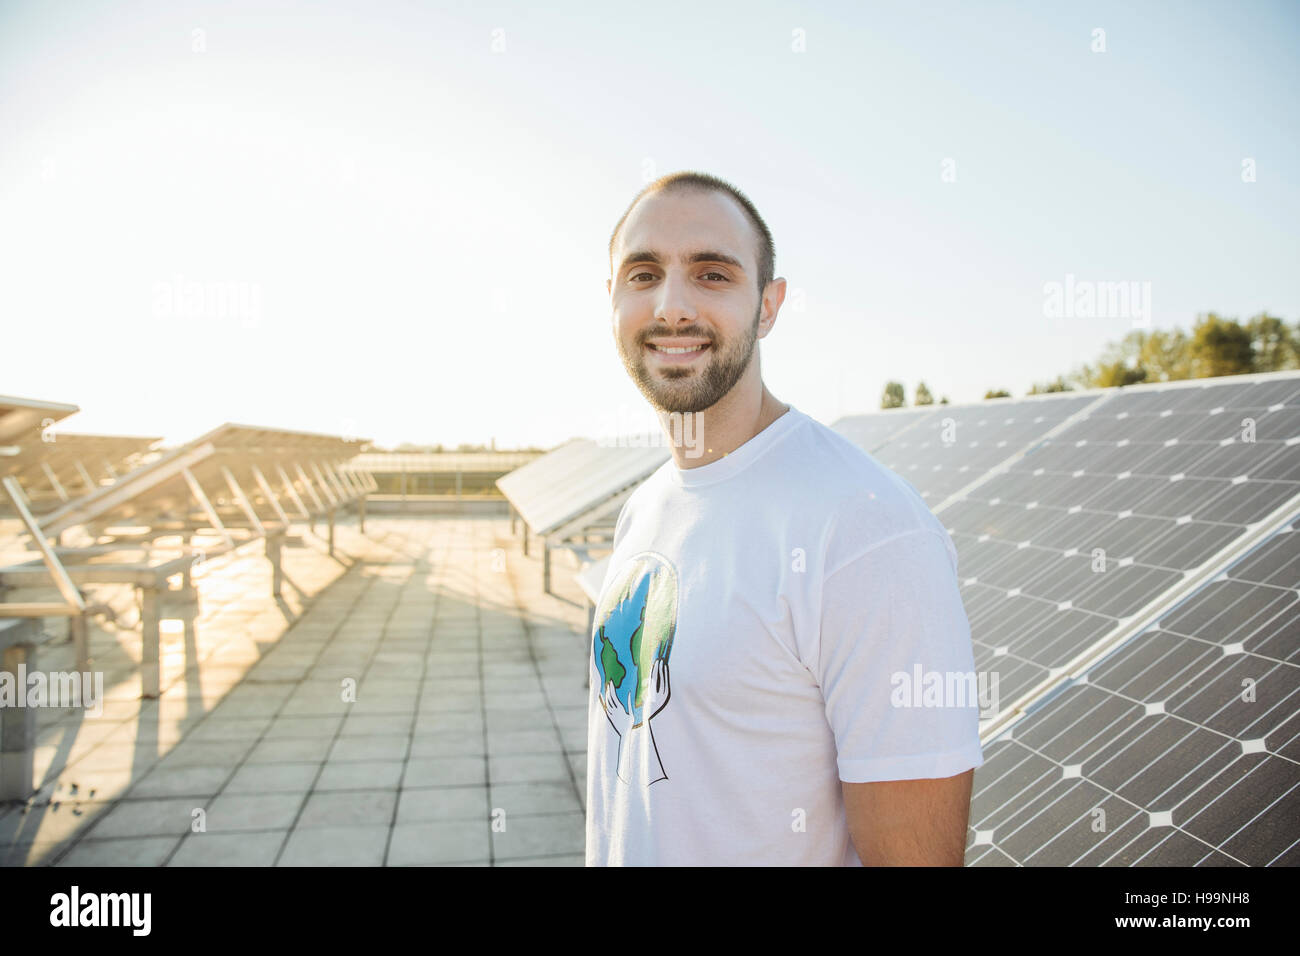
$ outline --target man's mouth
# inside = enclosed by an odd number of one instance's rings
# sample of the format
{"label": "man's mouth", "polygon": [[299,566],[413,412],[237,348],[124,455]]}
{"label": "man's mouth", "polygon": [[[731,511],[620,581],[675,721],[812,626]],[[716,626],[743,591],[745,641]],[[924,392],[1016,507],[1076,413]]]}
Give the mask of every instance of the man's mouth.
{"label": "man's mouth", "polygon": [[653,341],[645,343],[648,349],[656,354],[659,361],[670,364],[684,363],[690,361],[711,347],[709,342],[697,343],[672,343],[662,342],[657,344]]}

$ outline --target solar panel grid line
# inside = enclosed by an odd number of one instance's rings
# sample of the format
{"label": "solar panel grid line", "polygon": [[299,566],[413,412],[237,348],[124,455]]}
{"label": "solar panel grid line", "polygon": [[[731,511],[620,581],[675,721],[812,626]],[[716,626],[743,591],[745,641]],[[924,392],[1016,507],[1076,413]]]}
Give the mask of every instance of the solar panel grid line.
{"label": "solar panel grid line", "polygon": [[[1079,409],[1110,398],[1110,393],[1096,392],[1083,397],[1072,393],[1032,397],[1001,404],[991,403],[944,407],[940,412],[928,412],[911,427],[883,443],[872,442],[869,454],[911,484],[933,510],[966,486],[980,483],[1009,459],[1043,441],[1043,435]],[[866,451],[870,437],[878,432],[870,423],[871,415],[839,420],[834,428]],[[933,439],[937,425],[938,440]]]}
{"label": "solar panel grid line", "polygon": [[[1088,784],[1104,793],[1113,800],[1121,802],[1132,808],[1132,812],[1121,820],[1120,828],[1115,831],[1118,835],[1137,817],[1144,812],[1142,808],[1115,791],[1095,781],[1089,780]],[[1064,792],[1042,807],[1030,819],[1023,821],[1015,830],[1005,834],[1004,838],[1011,838],[1067,797],[1084,787],[1083,779],[1077,779]],[[1013,805],[1035,785],[1050,777],[1055,777],[1059,766],[1045,771],[1014,794],[1010,795],[997,810]],[[1021,866],[1037,855],[1050,849],[1053,843],[1069,832],[1069,824],[1053,838],[1040,846],[1021,861],[1000,850],[1009,860]],[[1123,852],[1128,846],[1143,834],[1137,833],[1126,842],[1121,844],[1099,861],[1098,865],[1103,865]],[[1078,865],[1088,856],[1094,854],[1095,850],[1091,849],[1073,858],[1067,865]],[[1092,807],[1070,820],[1070,825],[1077,824],[1093,813]],[[1213,853],[1217,848],[1193,834],[1185,835],[1204,844]],[[1048,759],[1039,751],[1027,747],[1031,754]],[[1030,759],[1028,754],[1018,767]],[[980,832],[973,827],[971,832]]]}
{"label": "solar panel grid line", "polygon": [[1015,700],[1000,714],[981,725],[981,741],[990,741],[1019,718],[1013,715],[1022,712],[1066,681],[1082,674],[1094,663],[1127,641],[1192,594],[1240,557],[1268,538],[1300,508],[1300,494],[1297,494],[1267,518],[1257,523],[1243,535],[1234,539],[1209,558],[1196,570],[1184,574],[1182,578],[1154,597],[1143,607],[1129,616],[1117,619],[1114,629],[1080,651],[1057,671]]}
{"label": "solar panel grid line", "polygon": [[1043,442],[1049,440],[1073,426],[1074,423],[1088,416],[1100,405],[1112,397],[1110,392],[1102,392],[1091,402],[1083,406],[1033,441],[1010,454],[1005,460],[950,495],[931,509],[937,515],[952,504],[963,499],[991,479],[1007,472],[1018,462],[1022,460]]}
{"label": "solar panel grid line", "polygon": [[[1300,841],[1300,834],[1284,834],[1278,844],[1261,848],[1251,827],[1267,834],[1278,827],[1279,814],[1294,828],[1300,783],[1300,761],[1281,752],[1300,736],[1295,703],[1300,697],[1300,664],[1258,652],[1283,637],[1292,657],[1300,658],[1300,641],[1286,631],[1300,622],[1295,582],[1300,564],[1300,537],[1287,523],[1146,631],[1149,639],[1126,644],[1034,709],[1027,728],[1012,728],[996,740],[991,758],[977,773],[967,862],[1031,862],[1060,840],[1077,839],[1077,824],[1097,806],[1064,822],[1057,833],[1020,859],[1004,845],[992,861],[993,844],[1014,839],[1032,820],[1005,832],[997,815],[1048,783],[1046,791],[1029,800],[1037,819],[1085,785],[1136,809],[1095,846],[1059,863],[1161,862],[1171,858],[1200,863],[1270,864],[1284,858]],[[1288,678],[1264,712],[1225,726],[1231,734],[1212,724],[1238,701],[1229,693],[1220,706],[1194,712],[1193,705],[1227,685],[1235,692],[1234,668],[1253,657],[1267,666],[1259,686],[1285,668]],[[1171,765],[1174,773],[1155,778],[1142,802],[1137,781]],[[1224,800],[1246,803],[1244,822],[1224,813]],[[1042,772],[1018,784],[1014,778],[1035,758]],[[999,794],[995,808],[980,806],[1009,779],[1017,789]],[[1188,743],[1196,736],[1209,736],[1212,745],[1199,752]],[[1020,757],[989,779],[989,775],[1008,752]],[[1050,789],[1071,776],[1079,779],[1053,798]],[[1295,724],[1279,744],[1266,744],[1287,724]],[[1209,767],[1212,772],[1190,790],[1187,782]],[[1256,572],[1281,556],[1286,562],[1264,574]],[[1125,774],[1108,783],[1105,777],[1112,764]],[[1268,591],[1262,598],[1254,589],[1230,590],[1239,583]],[[1267,756],[1247,769],[1240,764],[1263,753]],[[1077,702],[1088,703],[1087,694],[1101,694],[1079,713]],[[1090,732],[1082,739],[1066,738],[1081,727]],[[1179,668],[1160,670],[1177,653]],[[1220,670],[1218,682],[1203,680],[1214,669]],[[1110,711],[1105,722],[1092,719],[1100,711]],[[1123,686],[1113,686],[1112,674],[1124,678]],[[1124,761],[1131,748],[1139,760]],[[1169,807],[1153,815],[1152,806]]]}
{"label": "solar panel grid line", "polygon": [[[1166,508],[1166,514],[1158,519],[1166,523],[1165,531],[1153,537],[1148,534],[1148,542],[1136,552],[1143,561],[1135,562],[1143,566],[1130,568],[1116,582],[1104,577],[1087,586],[1091,591],[1084,593],[1103,597],[1112,603],[1120,601],[1126,604],[1122,616],[1140,612],[1142,607],[1137,600],[1146,593],[1160,593],[1160,577],[1162,573],[1170,578],[1168,583],[1176,585],[1171,572],[1161,572],[1158,557],[1155,566],[1148,566],[1145,561],[1151,561],[1150,555],[1157,553],[1166,541],[1175,545],[1172,556],[1198,557],[1197,565],[1231,557],[1226,553],[1216,554],[1208,552],[1220,532],[1211,533],[1214,524],[1203,520],[1191,522],[1189,517],[1181,516],[1170,524],[1173,512]],[[1256,519],[1266,524],[1277,513],[1288,508],[1284,500],[1273,513],[1260,515],[1261,508],[1276,503],[1279,494],[1300,490],[1300,483],[1288,477],[1286,481],[1259,483],[1269,485],[1266,492],[1255,496],[1251,501],[1249,511],[1244,511],[1239,507],[1236,513],[1228,516],[1237,519],[1233,522],[1220,522],[1221,529],[1249,520],[1252,525],[1240,525],[1244,533],[1249,531]],[[983,556],[978,548],[973,549],[970,540],[964,540],[959,527],[970,514],[979,512],[981,508],[992,509],[1002,502],[998,496],[982,502],[976,501],[974,495],[968,495],[969,508],[956,503],[943,515],[961,555],[963,564],[969,567],[973,556],[978,567]],[[1061,583],[1068,583],[1069,577],[1050,564],[1028,571],[1034,581],[1054,583],[1059,591]],[[1273,398],[1283,396],[1292,400],[1300,389],[1300,383],[1291,375],[1282,385],[1279,393],[1279,383],[1271,380],[1266,384]],[[1213,503],[1222,502],[1241,497],[1243,493],[1239,484],[1223,483],[1208,500]],[[1260,460],[1267,462],[1279,461],[1281,455],[1277,449],[1283,444],[1278,437],[1274,437],[1260,450],[1256,450]],[[1023,470],[1003,480],[997,487],[1016,489],[1025,487],[1023,479],[1028,472],[1026,464]],[[1055,516],[1047,530],[1054,530],[1065,526],[1060,510],[1049,506],[1042,509],[1042,513]],[[1289,435],[1296,426],[1296,419],[1280,419],[1282,431],[1275,431],[1275,435]],[[1135,518],[1130,510],[1114,515],[1110,534],[1120,527],[1121,520]],[[1213,392],[1213,398],[1242,394],[1243,383],[1236,383],[1234,389]],[[1000,547],[1004,550],[1003,559],[1011,549],[1009,545],[982,544],[988,536],[983,534],[977,541],[984,550]],[[1066,510],[1077,521],[1081,509],[1077,504]],[[989,571],[994,572],[1006,564],[1005,560],[997,560]],[[1044,500],[1039,494],[1024,494],[1016,497]],[[1196,393],[1183,391],[1175,396],[1181,400]],[[1120,560],[1119,566],[1135,564],[1131,557]],[[997,489],[993,485],[986,489],[981,489],[986,497]],[[1201,394],[1202,407],[1208,409],[1211,403]],[[974,576],[974,580],[982,580],[986,575],[981,568],[981,573]],[[1269,411],[1285,408],[1279,403],[1274,403]],[[1038,502],[1030,501],[1024,504],[1025,508],[1034,507]],[[967,579],[966,594],[970,595],[970,578]],[[1041,474],[1045,469],[1040,468],[1033,470],[1035,475]],[[1069,557],[1071,551],[1062,552],[1062,558]],[[1190,572],[1195,570],[1195,564],[1184,569]],[[1009,584],[1001,584],[1003,591],[1009,590]],[[979,629],[977,625],[975,637],[979,642]],[[1217,383],[1220,389],[1226,387],[1221,383]],[[1074,602],[1077,606],[1080,602],[1077,597]]]}

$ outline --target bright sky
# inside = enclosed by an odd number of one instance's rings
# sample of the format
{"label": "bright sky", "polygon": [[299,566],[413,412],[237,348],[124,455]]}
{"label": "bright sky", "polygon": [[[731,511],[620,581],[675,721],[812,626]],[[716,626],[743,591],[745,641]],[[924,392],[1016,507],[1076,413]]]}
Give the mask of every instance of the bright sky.
{"label": "bright sky", "polygon": [[[1018,395],[1094,356],[1138,319],[1046,316],[1045,282],[1149,282],[1154,327],[1190,326],[1199,311],[1300,318],[1299,4],[1287,2],[1025,4],[445,2],[6,2],[0,13],[0,393],[80,404],[66,430],[160,435],[180,443],[225,421],[357,435],[381,442],[496,442],[501,448],[654,426],[648,407],[624,372],[611,337],[606,241],[616,219],[645,180],[685,168],[729,178],[752,198],[772,229],[790,296],[762,350],[764,376],[773,393],[823,421],[875,408],[890,377],[962,403],[998,386]],[[1255,182],[1243,182],[1243,160],[1254,160]]]}

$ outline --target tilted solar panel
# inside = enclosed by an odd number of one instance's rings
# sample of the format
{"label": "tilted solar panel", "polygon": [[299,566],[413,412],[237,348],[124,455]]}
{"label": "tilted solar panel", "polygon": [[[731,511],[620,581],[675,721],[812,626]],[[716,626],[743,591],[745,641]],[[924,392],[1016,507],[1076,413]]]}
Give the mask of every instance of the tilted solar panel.
{"label": "tilted solar panel", "polygon": [[1300,379],[1293,375],[1264,380],[1214,379],[1168,387],[1125,389],[1055,436],[1043,441],[1003,473],[993,475],[939,512],[959,551],[963,599],[972,628],[977,669],[999,673],[1001,701],[1009,706],[1060,675],[1067,664],[1109,635],[1136,624],[1152,602],[1193,583],[1212,557],[1228,548],[1300,494]]}
{"label": "tilted solar panel", "polygon": [[1300,865],[1300,591],[1300,532],[1292,523],[1273,536],[1011,727],[1009,732],[985,747],[985,763],[975,773],[966,862],[976,865]]}

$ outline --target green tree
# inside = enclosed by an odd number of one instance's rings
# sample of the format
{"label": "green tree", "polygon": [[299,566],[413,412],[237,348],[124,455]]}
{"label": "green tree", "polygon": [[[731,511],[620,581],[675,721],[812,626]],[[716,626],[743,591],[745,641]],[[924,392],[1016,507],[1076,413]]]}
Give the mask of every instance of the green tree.
{"label": "green tree", "polygon": [[1245,327],[1250,336],[1254,352],[1254,370],[1258,372],[1268,372],[1296,368],[1300,361],[1300,322],[1295,332],[1281,319],[1264,312],[1248,320]]}
{"label": "green tree", "polygon": [[934,404],[933,396],[924,382],[920,382],[916,389],[914,401],[914,405],[919,406]]}
{"label": "green tree", "polygon": [[905,403],[905,396],[903,384],[892,381],[887,383],[882,394],[881,405],[881,409],[886,409],[902,407]]}
{"label": "green tree", "polygon": [[1192,330],[1191,355],[1195,377],[1214,377],[1254,372],[1255,356],[1251,333],[1235,320],[1223,318],[1212,312],[1200,317]]}
{"label": "green tree", "polygon": [[985,400],[998,398],[1011,397],[1009,392],[1002,390],[995,390],[989,389],[986,393],[984,397]]}
{"label": "green tree", "polygon": [[1193,378],[1193,366],[1189,338],[1180,328],[1169,331],[1154,330],[1149,333],[1136,332],[1136,362],[1146,373],[1146,381],[1169,381]]}
{"label": "green tree", "polygon": [[944,405],[949,404],[949,400],[947,396],[943,396],[940,400],[939,404]]}
{"label": "green tree", "polygon": [[1028,394],[1032,395],[1050,393],[1067,392],[1073,390],[1072,386],[1067,383],[1062,376],[1058,375],[1055,381],[1041,384],[1035,383],[1031,388]]}

